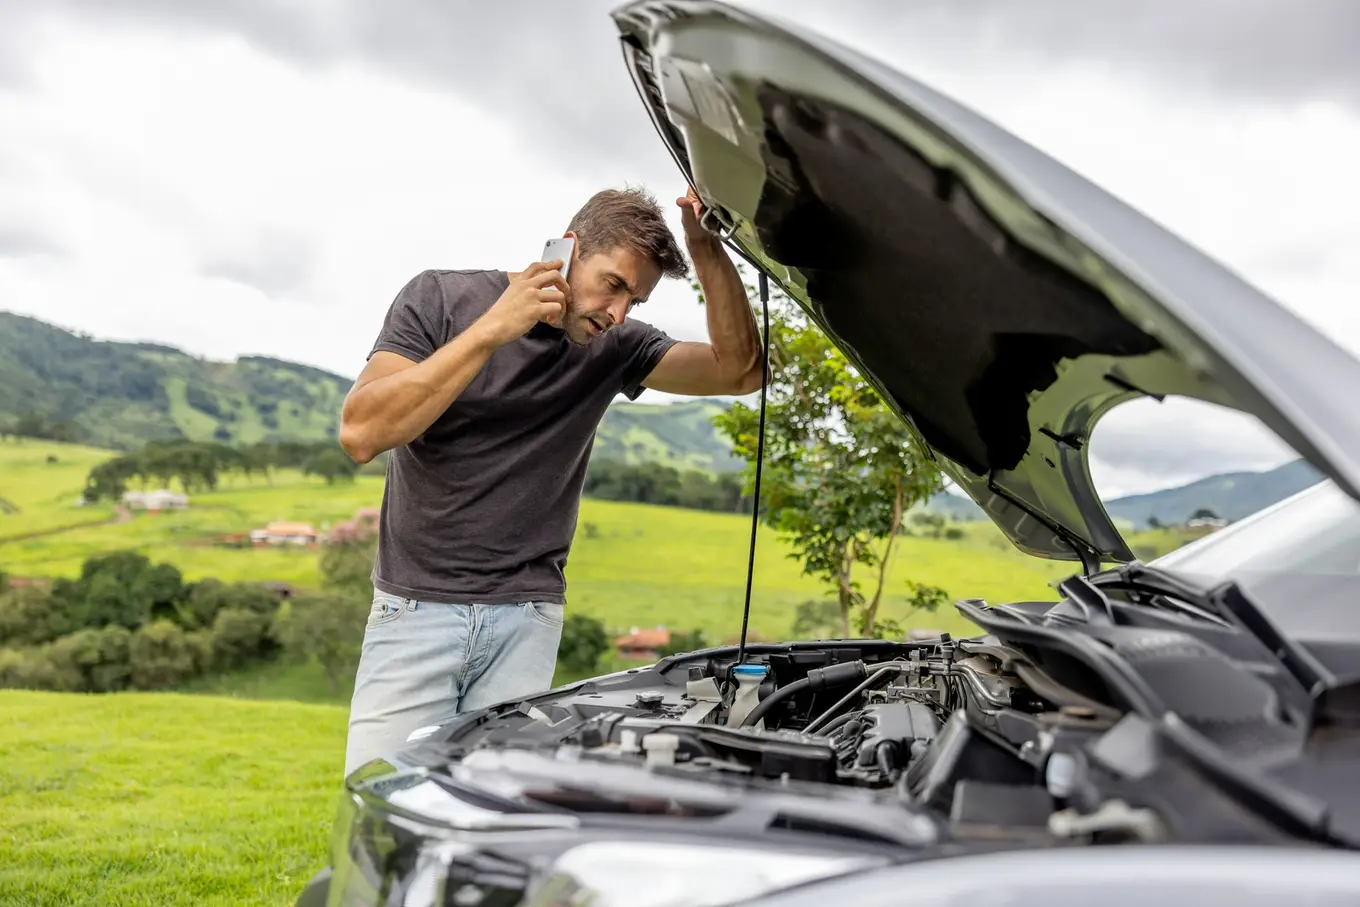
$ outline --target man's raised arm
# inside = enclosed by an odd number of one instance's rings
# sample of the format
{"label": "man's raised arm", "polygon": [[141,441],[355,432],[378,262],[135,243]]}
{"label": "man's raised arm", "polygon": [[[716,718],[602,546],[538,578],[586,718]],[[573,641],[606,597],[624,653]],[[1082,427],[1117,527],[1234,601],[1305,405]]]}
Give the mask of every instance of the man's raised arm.
{"label": "man's raised arm", "polygon": [[381,349],[373,354],[347,395],[342,408],[339,444],[356,463],[367,463],[385,451],[407,444],[424,433],[467,387],[498,348],[524,334],[539,320],[559,326],[565,308],[566,284],[560,273],[561,261],[532,263],[525,271],[511,275],[510,285],[495,304],[470,326],[419,363],[397,353]]}
{"label": "man's raised arm", "polygon": [[685,198],[676,200],[681,206],[686,242],[704,295],[709,343],[683,342],[673,345],[642,383],[647,387],[664,392],[686,395],[742,395],[758,389],[762,384],[760,338],[748,298],[739,273],[718,239],[700,226],[701,203],[692,190]]}

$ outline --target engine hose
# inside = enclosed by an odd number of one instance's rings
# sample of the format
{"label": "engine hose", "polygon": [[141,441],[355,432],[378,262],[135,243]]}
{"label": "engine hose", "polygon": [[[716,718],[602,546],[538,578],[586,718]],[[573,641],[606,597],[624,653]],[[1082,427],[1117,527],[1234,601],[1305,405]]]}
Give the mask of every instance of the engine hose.
{"label": "engine hose", "polygon": [[745,717],[741,725],[743,727],[753,726],[759,721],[778,703],[803,690],[807,689],[811,684],[807,678],[803,678],[773,691],[769,696],[759,702]]}
{"label": "engine hose", "polygon": [[859,660],[810,670],[807,676],[775,690],[767,697],[759,702],[746,716],[741,725],[743,727],[753,726],[765,716],[775,705],[804,690],[820,690],[830,686],[838,685],[865,677],[867,670],[865,663]]}
{"label": "engine hose", "polygon": [[821,736],[829,736],[844,725],[849,722],[854,715],[854,712],[847,712],[833,720],[822,728],[821,732]]}
{"label": "engine hose", "polygon": [[814,733],[827,724],[843,707],[852,702],[879,679],[881,675],[889,671],[901,671],[906,669],[907,665],[897,662],[890,662],[875,667],[864,681],[858,685],[845,696],[830,707],[803,729],[803,733],[808,734]]}

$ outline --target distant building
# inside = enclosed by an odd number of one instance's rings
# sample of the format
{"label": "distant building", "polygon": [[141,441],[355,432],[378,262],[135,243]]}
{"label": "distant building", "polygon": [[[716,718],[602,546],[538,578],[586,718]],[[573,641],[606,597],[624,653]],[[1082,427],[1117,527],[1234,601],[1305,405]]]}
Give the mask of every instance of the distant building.
{"label": "distant building", "polygon": [[312,545],[318,540],[318,532],[310,523],[281,521],[271,523],[262,529],[253,530],[250,534],[251,541],[257,545],[272,544]]}
{"label": "distant building", "polygon": [[123,495],[121,500],[123,505],[132,510],[160,511],[167,510],[178,510],[187,508],[189,501],[186,495],[174,492],[168,489],[159,489],[151,491],[126,491]]}
{"label": "distant building", "polygon": [[620,657],[634,659],[659,659],[659,649],[671,642],[671,632],[662,625],[652,629],[641,629],[633,626],[628,635],[616,639],[615,644]]}

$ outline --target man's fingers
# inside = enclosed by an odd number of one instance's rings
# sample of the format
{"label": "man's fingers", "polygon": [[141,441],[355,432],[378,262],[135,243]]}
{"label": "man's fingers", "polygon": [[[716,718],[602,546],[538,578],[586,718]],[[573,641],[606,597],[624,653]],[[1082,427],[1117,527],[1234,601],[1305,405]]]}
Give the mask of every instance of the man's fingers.
{"label": "man's fingers", "polygon": [[562,327],[562,319],[565,307],[563,303],[546,302],[540,305],[538,319],[557,327]]}
{"label": "man's fingers", "polygon": [[[535,287],[542,288],[552,285],[557,286],[565,292],[567,288],[567,283],[557,268],[553,268],[537,272],[529,278],[529,282]],[[560,260],[556,263],[560,266]]]}
{"label": "man's fingers", "polygon": [[547,287],[539,289],[538,294],[539,299],[544,303],[565,304],[566,300],[566,294],[561,290],[555,287]]}
{"label": "man's fingers", "polygon": [[537,261],[532,263],[521,272],[521,277],[527,280],[547,271],[559,270],[563,263],[561,259],[555,259],[547,262]]}

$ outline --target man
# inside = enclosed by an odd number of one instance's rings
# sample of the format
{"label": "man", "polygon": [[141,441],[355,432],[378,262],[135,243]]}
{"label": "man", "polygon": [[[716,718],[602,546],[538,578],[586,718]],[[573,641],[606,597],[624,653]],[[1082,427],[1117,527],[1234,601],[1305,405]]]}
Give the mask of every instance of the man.
{"label": "man", "polygon": [[639,190],[606,190],[595,195],[575,214],[564,235],[577,241],[566,280],[559,262],[535,262],[519,273],[491,270],[425,271],[408,283],[392,304],[368,361],[344,403],[339,442],[361,464],[390,449],[373,575],[374,597],[352,699],[345,774],[372,758],[401,747],[410,733],[444,717],[549,688],[564,618],[566,564],[594,433],[610,402],[621,392],[635,400],[644,388],[685,395],[746,394],[761,386],[759,334],[738,273],[717,239],[700,226],[701,202],[692,190],[679,200],[685,241],[705,297],[710,343],[679,342],[631,316],[664,277],[685,278],[689,269],[653,198]]}

